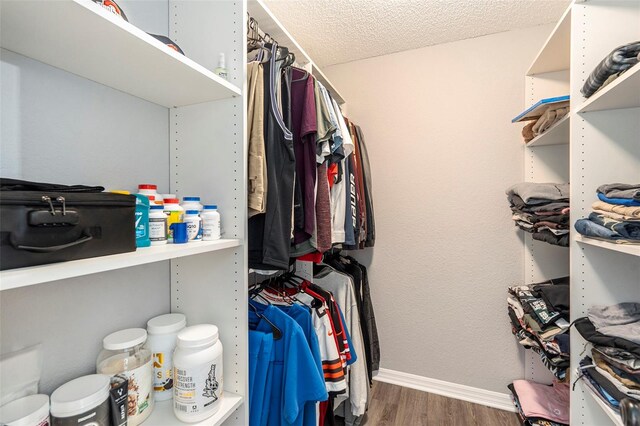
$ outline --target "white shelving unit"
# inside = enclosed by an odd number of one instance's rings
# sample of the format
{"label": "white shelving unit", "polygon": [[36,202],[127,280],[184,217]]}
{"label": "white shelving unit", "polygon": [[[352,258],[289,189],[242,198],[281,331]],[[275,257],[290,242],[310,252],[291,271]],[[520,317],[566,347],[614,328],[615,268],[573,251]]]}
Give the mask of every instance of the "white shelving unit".
{"label": "white shelving unit", "polygon": [[[103,336],[123,328],[144,327],[150,317],[171,311],[185,313],[189,324],[216,323],[224,349],[224,377],[225,395],[220,412],[200,425],[248,424],[248,376],[246,238],[246,103],[242,90],[245,84],[246,30],[246,2],[164,0],[144,1],[123,0],[118,2],[129,18],[128,23],[88,0],[41,1],[1,0],[0,50],[2,141],[0,156],[2,177],[71,184],[100,184],[109,189],[135,190],[139,183],[157,183],[162,192],[173,192],[179,197],[199,194],[205,202],[219,204],[225,240],[145,248],[129,253],[0,272],[0,313],[3,330],[0,343],[3,354],[40,343],[44,361],[39,391],[49,393],[69,379],[95,372],[95,362]],[[171,403],[159,403],[146,425],[181,425],[172,412]],[[227,54],[228,82],[213,73],[220,52]],[[184,57],[146,33],[167,35],[185,51]]]}
{"label": "white shelving unit", "polygon": [[580,113],[628,108],[636,108],[640,107],[640,66],[636,65],[624,73],[613,82],[593,95],[576,111]]}
{"label": "white shelving unit", "polygon": [[[219,410],[211,417],[203,421],[195,423],[189,423],[190,425],[199,426],[217,426],[224,423],[234,411],[242,405],[244,398],[236,394],[225,392]],[[176,420],[173,413],[173,401],[163,401],[161,402],[156,402],[154,411],[145,423],[154,426],[172,426],[176,424]]]}
{"label": "white shelving unit", "polygon": [[597,239],[589,238],[578,234],[575,236],[575,240],[577,243],[601,248],[606,250],[610,250],[616,252],[628,254],[634,256],[640,257],[640,245],[623,244],[619,244]]}
{"label": "white shelving unit", "polygon": [[248,0],[248,9],[249,15],[258,21],[261,30],[269,34],[281,45],[286,47],[295,54],[297,63],[306,69],[320,81],[330,92],[338,104],[344,104],[346,101],[336,88],[299,44],[266,5],[262,0]]}
{"label": "white shelving unit", "polygon": [[[240,89],[199,64],[175,51],[140,29],[102,8],[92,1],[78,0],[55,2],[15,1],[3,1],[3,16],[1,33],[2,47],[9,50],[116,89],[166,107],[176,107],[239,96]],[[74,54],[62,54],[51,45],[65,46]],[[97,49],[95,40],[109,40]]]}
{"label": "white shelving unit", "polygon": [[603,401],[602,401],[600,397],[596,395],[592,389],[584,385],[585,393],[591,396],[595,402],[609,418],[615,426],[624,426],[622,422],[621,416],[617,413]]}
{"label": "white shelving unit", "polygon": [[33,267],[12,269],[0,272],[0,290],[6,290],[23,287],[113,270],[136,266],[156,262],[232,248],[240,247],[243,243],[238,239],[223,239],[216,241],[206,241],[183,244],[168,244],[164,246],[155,246],[139,249],[134,252],[112,255],[66,262],[35,266]]}
{"label": "white shelving unit", "polygon": [[[537,103],[542,99],[566,96],[569,92],[569,31],[572,12],[568,9],[545,43],[525,76],[525,97],[524,108],[528,108]],[[570,114],[544,133],[529,142],[524,149],[524,180],[528,182],[554,182],[558,183],[569,182],[569,126],[571,118]],[[569,249],[534,240],[530,234],[524,233],[524,248],[525,264],[524,279],[525,283],[534,283],[569,275]],[[552,373],[543,365],[538,354],[528,349],[524,352],[525,364],[524,379],[550,384],[553,379]],[[523,126],[527,123],[517,123],[513,125]]]}
{"label": "white shelving unit", "polygon": [[556,26],[536,57],[526,74],[528,76],[564,70],[568,70],[570,63],[571,33],[571,8],[568,8],[562,16]]}
{"label": "white shelving unit", "polygon": [[533,147],[555,145],[569,145],[570,129],[570,115],[567,115],[545,132],[531,140],[527,145],[527,147]]}
{"label": "white shelving unit", "polygon": [[[596,190],[601,184],[617,182],[637,183],[640,179],[640,67],[632,68],[612,83],[586,100],[579,91],[597,64],[616,47],[640,38],[640,1],[590,0],[572,5],[570,88],[572,117],[571,122],[571,223],[588,216],[593,202],[597,200]],[[614,243],[583,237],[573,231],[571,246],[571,310],[572,320],[586,315],[592,305],[608,305],[623,302],[640,302],[640,247]],[[621,425],[620,417],[604,403],[580,380],[571,394],[571,425]],[[571,331],[571,348],[583,348],[586,342],[577,331]],[[591,351],[574,350],[571,359],[572,369],[577,368],[582,357]],[[608,30],[615,21],[616,31]]]}

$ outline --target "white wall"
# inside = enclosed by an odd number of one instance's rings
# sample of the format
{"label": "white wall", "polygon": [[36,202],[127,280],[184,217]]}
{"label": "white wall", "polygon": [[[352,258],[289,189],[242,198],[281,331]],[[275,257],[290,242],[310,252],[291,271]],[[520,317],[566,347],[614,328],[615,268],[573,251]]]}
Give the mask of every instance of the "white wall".
{"label": "white wall", "polygon": [[519,135],[522,125],[512,125],[509,120],[524,108],[524,74],[552,28],[547,26],[503,33],[328,67],[325,72],[347,100],[349,117],[363,127],[372,166],[377,242],[373,250],[359,254],[370,265],[370,280],[381,342],[382,367],[432,378],[505,393],[507,383],[524,376],[523,355],[510,331],[506,305],[506,287],[524,280],[522,237],[513,226],[504,191],[510,184],[523,180],[523,143]]}

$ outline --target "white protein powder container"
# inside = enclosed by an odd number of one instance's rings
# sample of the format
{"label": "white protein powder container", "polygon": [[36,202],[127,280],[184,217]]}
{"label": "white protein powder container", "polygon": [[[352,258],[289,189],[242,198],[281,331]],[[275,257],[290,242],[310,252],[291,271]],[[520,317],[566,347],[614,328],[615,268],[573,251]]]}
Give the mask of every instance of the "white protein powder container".
{"label": "white protein powder container", "polygon": [[186,327],[186,318],[184,314],[175,313],[157,316],[151,319],[147,322],[147,331],[148,335],[145,347],[149,349],[152,353],[154,369],[154,397],[156,401],[167,400],[173,398],[173,355],[176,345],[177,336],[179,332]]}
{"label": "white protein powder container", "polygon": [[174,367],[174,413],[179,420],[189,423],[202,421],[213,415],[219,410],[223,393],[223,347],[219,339],[218,328],[214,325],[202,324],[185,328],[177,335],[177,347],[173,357]]}
{"label": "white protein powder container", "polygon": [[10,402],[0,407],[0,424],[8,426],[50,426],[49,407],[49,396],[41,394],[26,396]]}
{"label": "white protein powder container", "polygon": [[120,375],[128,379],[128,409],[127,426],[137,426],[149,417],[154,407],[153,384],[153,368],[151,351],[142,347],[147,338],[147,330],[140,328],[132,328],[114,332],[103,339],[103,349],[100,353],[97,360],[97,371],[102,374],[115,375]]}
{"label": "white protein powder container", "polygon": [[95,374],[80,377],[64,384],[54,391],[51,396],[51,414],[52,426],[110,426],[110,408],[109,399],[110,377],[102,374]]}

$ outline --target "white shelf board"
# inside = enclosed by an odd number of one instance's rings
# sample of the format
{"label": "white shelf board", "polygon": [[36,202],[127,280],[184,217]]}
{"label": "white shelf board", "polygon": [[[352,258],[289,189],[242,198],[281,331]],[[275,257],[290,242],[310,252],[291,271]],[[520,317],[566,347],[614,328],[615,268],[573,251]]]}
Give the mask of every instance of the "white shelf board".
{"label": "white shelf board", "polygon": [[545,132],[531,140],[526,146],[531,147],[541,146],[558,145],[569,144],[570,136],[570,113]]}
{"label": "white shelf board", "polygon": [[624,426],[622,422],[621,416],[619,415],[610,407],[598,396],[594,392],[592,389],[587,386],[583,386],[584,391],[590,395],[594,399],[597,404],[607,415],[613,422],[617,426]]}
{"label": "white shelf board", "polygon": [[598,247],[609,250],[623,253],[631,255],[640,257],[640,244],[620,244],[612,242],[596,239],[591,238],[580,235],[576,235],[575,240],[579,243],[593,246]]}
{"label": "white shelf board", "polygon": [[6,49],[135,96],[166,107],[177,107],[233,97],[241,94],[240,89],[188,58],[180,54],[133,25],[89,0],[42,1],[24,0],[2,0],[0,45]]}
{"label": "white shelf board", "polygon": [[312,70],[311,72],[329,91],[338,104],[343,104],[346,102],[345,98],[341,95],[337,89],[330,81],[315,63],[312,63]]}
{"label": "white shelf board", "polygon": [[594,94],[578,108],[577,112],[580,113],[595,111],[609,110],[640,107],[640,65],[636,65],[624,73],[614,81]]}
{"label": "white shelf board", "polygon": [[247,3],[247,8],[249,15],[257,21],[260,29],[271,36],[282,46],[288,48],[290,52],[295,53],[296,61],[301,67],[312,62],[310,58],[304,50],[296,41],[276,17],[269,9],[262,0],[249,0]]}
{"label": "white shelf board", "polygon": [[135,266],[166,260],[221,250],[240,246],[242,242],[238,239],[222,239],[214,241],[201,241],[182,244],[171,244],[141,248],[133,252],[112,255],[44,265],[6,270],[0,273],[0,290],[6,290],[91,274]]}
{"label": "white shelf board", "polygon": [[571,24],[571,11],[572,5],[570,5],[564,13],[555,27],[526,73],[527,76],[569,69],[570,65],[570,46]]}
{"label": "white shelf board", "polygon": [[157,402],[155,404],[154,410],[149,418],[144,423],[153,426],[178,426],[182,425],[201,426],[216,426],[222,424],[243,402],[243,397],[225,390],[223,396],[219,410],[211,417],[202,421],[194,423],[186,423],[182,422],[175,417],[173,410],[173,400]]}

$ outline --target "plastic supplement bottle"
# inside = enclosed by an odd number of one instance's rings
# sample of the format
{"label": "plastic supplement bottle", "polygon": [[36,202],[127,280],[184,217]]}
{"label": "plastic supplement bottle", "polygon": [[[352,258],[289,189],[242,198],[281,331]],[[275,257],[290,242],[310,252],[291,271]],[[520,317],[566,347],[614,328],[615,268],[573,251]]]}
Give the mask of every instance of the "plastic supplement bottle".
{"label": "plastic supplement bottle", "polygon": [[145,195],[135,194],[136,199],[135,216],[136,247],[140,248],[143,247],[149,247],[151,243],[149,236],[149,221],[150,201]]}
{"label": "plastic supplement bottle", "polygon": [[151,351],[142,347],[147,338],[147,331],[141,328],[131,328],[112,333],[103,339],[103,349],[100,353],[97,360],[97,372],[111,376],[120,375],[128,379],[128,413],[127,426],[137,426],[149,417],[154,407],[153,384],[153,368]]}
{"label": "plastic supplement bottle", "polygon": [[138,187],[138,194],[143,195],[150,196],[154,196],[153,203],[163,205],[163,198],[157,192],[157,185],[149,184],[139,184]]}
{"label": "plastic supplement bottle", "polygon": [[205,205],[203,211],[201,215],[202,220],[203,238],[204,241],[208,241],[217,240],[221,238],[220,222],[220,215],[217,210],[217,205]]}
{"label": "plastic supplement bottle", "polygon": [[148,336],[145,345],[152,353],[154,370],[154,397],[156,401],[167,400],[173,398],[173,355],[176,345],[177,336],[180,331],[186,327],[186,318],[184,314],[175,313],[162,315],[153,318],[147,322],[147,330]]}
{"label": "plastic supplement bottle", "polygon": [[184,221],[187,225],[187,233],[189,241],[201,241],[203,233],[201,223],[202,222],[197,210],[187,210],[184,217]]}
{"label": "plastic supplement bottle", "polygon": [[199,214],[203,210],[203,206],[200,201],[200,197],[191,196],[189,197],[183,197],[183,201],[181,205],[184,209],[185,211],[192,210],[197,210]]}
{"label": "plastic supplement bottle", "polygon": [[190,423],[204,420],[215,414],[220,407],[223,394],[223,349],[222,344],[219,340],[218,329],[215,325],[201,324],[183,329],[177,336],[177,347],[173,357],[174,367],[174,413],[179,420]]}
{"label": "plastic supplement bottle", "polygon": [[179,223],[183,222],[184,210],[179,204],[179,200],[176,198],[164,198],[164,211],[168,217],[167,221],[168,237],[168,242],[173,244],[173,232],[171,229],[171,225],[175,223]]}
{"label": "plastic supplement bottle", "polygon": [[167,244],[167,233],[168,229],[167,220],[167,216],[162,205],[151,205],[149,217],[149,237],[152,245],[162,245]]}
{"label": "plastic supplement bottle", "polygon": [[36,395],[31,395],[14,400],[0,407],[0,424],[8,426],[50,426],[49,407],[49,395],[38,394]]}
{"label": "plastic supplement bottle", "polygon": [[109,399],[110,379],[108,375],[94,374],[77,378],[60,386],[51,394],[51,418],[52,426],[85,426],[89,425],[102,426],[110,426],[110,410]]}

